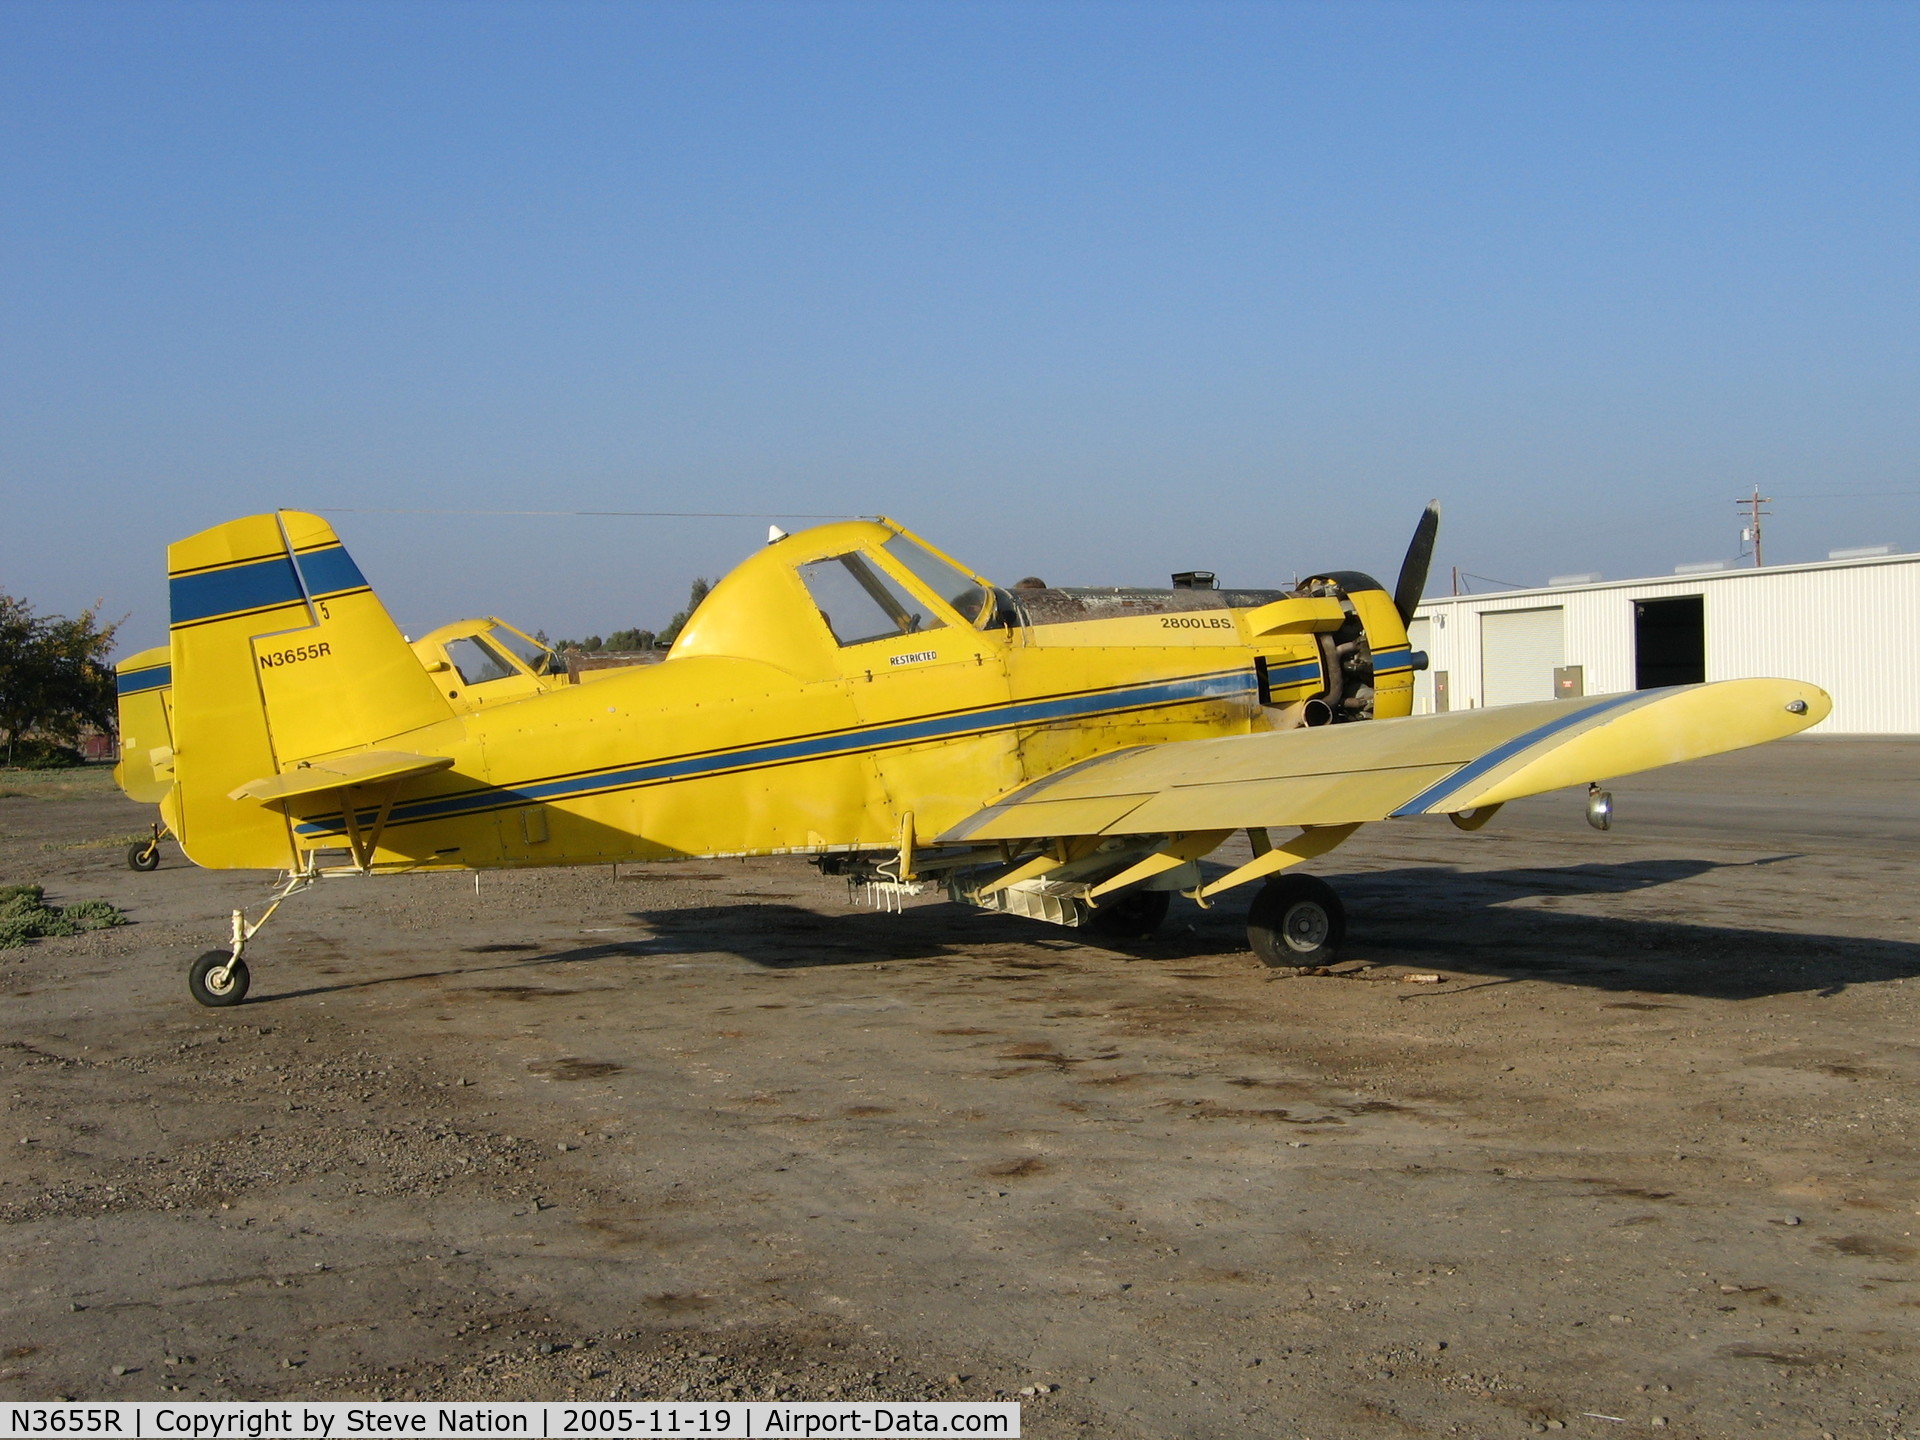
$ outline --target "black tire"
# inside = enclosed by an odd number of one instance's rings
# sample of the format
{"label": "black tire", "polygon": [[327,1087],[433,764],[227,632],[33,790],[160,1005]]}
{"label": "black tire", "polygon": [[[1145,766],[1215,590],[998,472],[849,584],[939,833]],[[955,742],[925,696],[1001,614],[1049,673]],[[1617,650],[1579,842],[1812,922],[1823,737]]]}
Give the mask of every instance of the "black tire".
{"label": "black tire", "polygon": [[1152,935],[1164,921],[1169,911],[1171,892],[1137,890],[1107,900],[1091,910],[1086,925],[1094,933],[1113,938],[1140,939]]}
{"label": "black tire", "polygon": [[202,1006],[217,1008],[238,1005],[246,997],[250,981],[249,970],[244,960],[234,959],[228,969],[225,988],[216,990],[208,982],[209,973],[229,964],[230,951],[212,950],[201,955],[189,969],[188,986],[192,997]]}
{"label": "black tire", "polygon": [[1248,911],[1248,937],[1252,948],[1265,965],[1278,968],[1311,967],[1330,964],[1344,939],[1346,924],[1344,908],[1336,892],[1323,881],[1308,875],[1283,876],[1269,882],[1256,897]]}
{"label": "black tire", "polygon": [[140,872],[151,872],[159,868],[160,852],[159,843],[152,841],[141,841],[129,846],[126,855],[126,863],[130,869]]}

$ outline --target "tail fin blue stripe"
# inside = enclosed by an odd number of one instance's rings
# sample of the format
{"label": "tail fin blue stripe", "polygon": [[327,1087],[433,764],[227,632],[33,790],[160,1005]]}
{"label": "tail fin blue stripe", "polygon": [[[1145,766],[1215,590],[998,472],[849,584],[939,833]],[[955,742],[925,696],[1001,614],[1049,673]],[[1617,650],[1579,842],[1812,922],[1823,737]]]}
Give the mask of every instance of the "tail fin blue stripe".
{"label": "tail fin blue stripe", "polygon": [[367,587],[367,581],[343,546],[335,544],[299,556],[297,572],[294,560],[284,555],[225,568],[172,577],[170,584],[171,624],[177,626],[248,613],[300,601],[310,596],[331,595]]}
{"label": "tail fin blue stripe", "polygon": [[229,568],[172,577],[169,583],[171,623],[175,627],[301,601],[306,598],[290,557],[284,555]]}
{"label": "tail fin blue stripe", "polygon": [[297,556],[300,571],[310,595],[316,597],[365,588],[368,583],[348,553],[342,546],[334,545]]}
{"label": "tail fin blue stripe", "polygon": [[171,668],[169,663],[117,676],[117,693],[122,696],[159,688],[168,688],[171,683]]}

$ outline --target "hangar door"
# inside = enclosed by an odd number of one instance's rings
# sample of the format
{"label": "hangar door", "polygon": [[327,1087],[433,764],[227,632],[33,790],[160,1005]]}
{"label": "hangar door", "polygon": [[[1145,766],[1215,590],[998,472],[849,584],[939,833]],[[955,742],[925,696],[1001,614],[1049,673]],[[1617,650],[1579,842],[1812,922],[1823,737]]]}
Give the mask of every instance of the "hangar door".
{"label": "hangar door", "polygon": [[1553,672],[1563,662],[1564,610],[1560,607],[1482,613],[1482,704],[1489,706],[1554,699]]}
{"label": "hangar door", "polygon": [[1703,683],[1706,679],[1703,599],[1701,595],[1635,601],[1635,643],[1636,689]]}

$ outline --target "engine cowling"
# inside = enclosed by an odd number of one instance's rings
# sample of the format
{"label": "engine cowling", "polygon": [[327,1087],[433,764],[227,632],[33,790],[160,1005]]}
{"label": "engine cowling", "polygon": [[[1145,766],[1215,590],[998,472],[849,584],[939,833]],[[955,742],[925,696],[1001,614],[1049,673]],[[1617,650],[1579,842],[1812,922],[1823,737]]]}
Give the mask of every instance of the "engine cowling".
{"label": "engine cowling", "polygon": [[1331,571],[1302,580],[1293,594],[1338,601],[1347,617],[1337,629],[1318,634],[1325,687],[1317,699],[1328,708],[1333,724],[1409,715],[1412,708],[1412,680],[1415,664],[1404,625],[1392,595],[1374,577],[1358,571]]}

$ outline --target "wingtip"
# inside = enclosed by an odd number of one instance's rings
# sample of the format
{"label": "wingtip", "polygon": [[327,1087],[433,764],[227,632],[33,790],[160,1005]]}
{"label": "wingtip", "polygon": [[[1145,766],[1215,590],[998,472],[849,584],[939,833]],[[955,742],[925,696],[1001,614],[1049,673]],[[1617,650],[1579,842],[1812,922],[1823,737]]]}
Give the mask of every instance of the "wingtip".
{"label": "wingtip", "polygon": [[1816,725],[1830,717],[1833,707],[1832,697],[1826,690],[1816,685],[1795,682],[1793,696],[1787,700],[1785,708],[1800,721],[1798,730],[1803,731]]}

